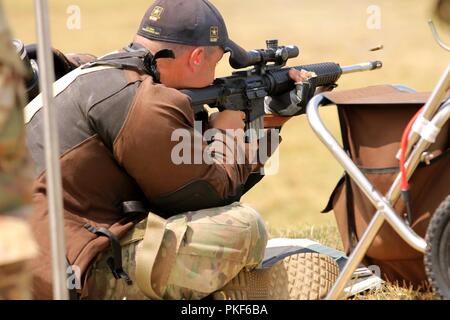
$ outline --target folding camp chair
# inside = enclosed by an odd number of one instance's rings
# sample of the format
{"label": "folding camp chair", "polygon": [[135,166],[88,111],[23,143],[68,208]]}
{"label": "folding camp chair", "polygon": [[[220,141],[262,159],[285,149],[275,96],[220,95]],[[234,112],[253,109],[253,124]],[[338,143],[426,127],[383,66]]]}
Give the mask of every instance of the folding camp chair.
{"label": "folding camp chair", "polygon": [[[307,114],[310,125],[320,139],[346,171],[340,191],[344,196],[344,202],[332,198],[335,211],[345,211],[346,215],[337,215],[338,223],[346,247],[350,252],[352,240],[357,240],[348,262],[326,299],[343,298],[341,293],[356,268],[365,257],[379,257],[375,261],[382,262],[383,253],[389,257],[396,253],[396,237],[418,252],[424,254],[428,250],[442,252],[434,260],[435,266],[427,259],[427,271],[440,275],[432,279],[432,284],[438,286],[437,291],[446,298],[450,284],[448,269],[449,261],[448,244],[450,240],[450,222],[441,219],[440,224],[445,223],[440,234],[433,234],[440,239],[423,239],[428,220],[426,218],[450,192],[450,171],[448,167],[449,127],[447,123],[450,116],[450,100],[445,96],[450,86],[450,64],[430,96],[415,93],[410,89],[400,86],[379,86],[356,90],[322,94],[313,98],[308,105]],[[411,212],[400,201],[402,174],[398,170],[398,161],[393,150],[398,150],[401,133],[408,120],[425,103],[407,141],[405,168],[412,187],[413,215],[401,216],[406,211]],[[319,115],[319,107],[334,103],[338,107],[343,133],[343,145],[342,148],[325,126]],[[370,167],[371,161],[384,164],[383,168],[386,172],[377,171]],[[380,177],[380,174],[390,174],[392,178]],[[426,167],[419,173],[422,161]],[[432,248],[432,243],[438,243],[439,248]],[[434,174],[435,179],[430,182],[429,175]],[[388,190],[386,181],[393,182]],[[390,225],[383,227],[385,220]],[[361,237],[354,237],[358,232]],[[400,269],[394,265],[393,269]]]}

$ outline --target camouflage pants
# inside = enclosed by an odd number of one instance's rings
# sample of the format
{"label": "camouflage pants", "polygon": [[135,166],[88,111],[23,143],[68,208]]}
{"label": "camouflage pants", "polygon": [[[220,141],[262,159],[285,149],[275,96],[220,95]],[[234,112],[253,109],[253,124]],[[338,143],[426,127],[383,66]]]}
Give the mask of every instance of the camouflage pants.
{"label": "camouflage pants", "polygon": [[[263,258],[268,236],[264,223],[259,215],[254,209],[239,203],[235,203],[229,206],[196,211],[178,215],[168,219],[161,248],[158,253],[155,264],[155,272],[161,295],[164,299],[201,299],[222,287],[233,278],[244,268],[251,269],[257,266]],[[88,293],[90,299],[147,299],[141,291],[135,281],[129,286],[122,280],[115,279],[108,266],[106,260],[110,256],[110,252],[106,252],[97,259],[88,272]],[[122,256],[124,269],[134,281],[135,261],[136,253],[142,242],[146,224],[145,220],[135,227],[122,242]]]}
{"label": "camouflage pants", "polygon": [[28,206],[31,202],[33,177],[25,143],[25,132],[23,116],[23,108],[25,104],[25,89],[23,84],[24,68],[19,57],[11,44],[11,38],[3,14],[2,6],[0,2],[0,299],[31,299],[31,274],[27,268],[29,260],[34,257],[37,252],[37,247],[31,235],[30,227],[23,219],[29,212]]}

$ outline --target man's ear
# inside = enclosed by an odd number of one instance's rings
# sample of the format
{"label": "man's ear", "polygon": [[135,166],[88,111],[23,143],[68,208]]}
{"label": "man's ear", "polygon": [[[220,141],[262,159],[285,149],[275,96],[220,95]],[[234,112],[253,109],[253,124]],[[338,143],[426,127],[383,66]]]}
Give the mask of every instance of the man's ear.
{"label": "man's ear", "polygon": [[198,47],[191,51],[191,52],[189,56],[189,65],[192,71],[203,63],[205,56],[205,49],[202,47]]}

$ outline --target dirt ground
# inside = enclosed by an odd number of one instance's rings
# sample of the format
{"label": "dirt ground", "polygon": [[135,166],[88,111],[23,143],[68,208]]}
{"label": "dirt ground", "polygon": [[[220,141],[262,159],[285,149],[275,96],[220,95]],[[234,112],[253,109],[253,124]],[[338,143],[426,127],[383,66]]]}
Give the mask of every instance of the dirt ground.
{"label": "dirt ground", "polygon": [[[372,60],[383,60],[384,69],[374,72],[344,76],[339,82],[339,90],[386,83],[393,84],[401,83],[422,91],[430,91],[448,63],[450,56],[435,44],[427,25],[427,20],[431,17],[434,0],[361,0],[357,1],[345,0],[314,1],[310,0],[213,0],[225,17],[232,38],[247,49],[264,47],[266,39],[278,38],[281,44],[295,44],[301,48],[301,56],[289,62],[291,66],[302,64],[331,61],[345,65]],[[308,126],[306,118],[302,116],[290,121],[283,130],[279,174],[266,178],[245,197],[244,201],[258,209],[272,228],[296,228],[306,224],[320,224],[333,223],[333,216],[318,213],[326,204],[329,195],[343,171],[318,141]],[[119,0],[50,0],[52,42],[54,46],[66,52],[87,52],[101,55],[126,45],[136,31],[141,17],[151,1],[135,0],[126,2]],[[35,42],[35,25],[32,1],[5,0],[4,4],[14,35],[27,43]],[[80,9],[80,29],[71,29],[66,26],[72,14],[70,10],[73,5]],[[324,110],[324,117],[332,132],[337,134],[338,128],[334,108]],[[219,65],[217,76],[229,75],[231,70],[225,58]],[[445,40],[450,40],[450,29],[439,24]],[[368,49],[383,44],[384,50],[372,52]],[[380,12],[379,24],[374,18]]]}

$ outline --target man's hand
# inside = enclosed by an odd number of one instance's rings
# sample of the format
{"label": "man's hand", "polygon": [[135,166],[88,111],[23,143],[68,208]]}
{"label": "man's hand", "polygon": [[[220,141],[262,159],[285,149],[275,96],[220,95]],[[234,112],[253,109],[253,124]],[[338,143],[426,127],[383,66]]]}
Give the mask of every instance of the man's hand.
{"label": "man's hand", "polygon": [[[302,83],[312,77],[316,76],[315,72],[310,72],[302,69],[301,71],[300,71],[296,69],[290,69],[288,75],[289,73],[290,78],[297,84],[298,83]],[[324,92],[331,91],[335,88],[335,84],[330,86],[321,86],[316,88],[315,95],[319,94]]]}
{"label": "man's hand", "polygon": [[245,113],[241,111],[225,110],[224,111],[215,113],[210,116],[209,125],[213,128],[224,130],[231,129],[237,130],[238,129],[245,129],[245,123],[244,121],[245,117]]}
{"label": "man's hand", "polygon": [[275,115],[288,117],[297,115],[305,112],[306,105],[312,97],[316,94],[331,90],[335,87],[315,87],[314,82],[314,78],[318,76],[313,72],[305,70],[290,69],[288,73],[289,77],[295,82],[295,89],[292,91],[278,96],[266,97],[265,102],[265,110],[266,114],[275,114]]}
{"label": "man's hand", "polygon": [[291,79],[296,83],[301,83],[306,80],[312,77],[316,76],[317,75],[313,72],[311,72],[304,70],[290,69],[288,73]]}

